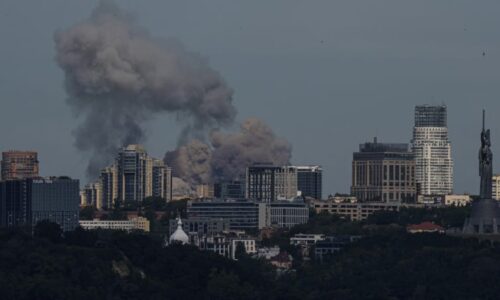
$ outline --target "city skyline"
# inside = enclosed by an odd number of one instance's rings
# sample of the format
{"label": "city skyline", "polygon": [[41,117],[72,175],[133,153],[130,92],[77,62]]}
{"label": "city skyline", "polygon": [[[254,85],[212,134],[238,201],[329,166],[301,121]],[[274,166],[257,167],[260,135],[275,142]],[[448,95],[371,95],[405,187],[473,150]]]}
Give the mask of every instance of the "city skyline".
{"label": "city skyline", "polygon": [[[424,10],[425,4],[412,4],[411,8],[395,5],[389,13],[372,4],[366,4],[372,9],[373,17],[355,11],[356,5],[347,3],[314,5],[304,10],[304,17],[316,13],[322,17],[309,23],[292,20],[299,15],[298,8],[283,6],[287,16],[281,19],[283,25],[275,24],[272,13],[264,14],[260,20],[279,38],[274,44],[265,36],[245,39],[239,35],[250,36],[259,31],[259,24],[251,18],[258,13],[254,6],[248,4],[247,16],[237,23],[243,28],[229,29],[227,43],[209,39],[221,32],[220,24],[208,22],[216,11],[207,6],[209,14],[204,15],[193,9],[194,18],[207,25],[205,29],[196,26],[197,22],[176,17],[176,12],[191,9],[191,4],[172,3],[168,5],[157,3],[144,7],[125,0],[119,5],[135,13],[140,23],[157,36],[178,38],[191,50],[209,59],[211,66],[221,74],[235,92],[234,103],[240,114],[238,119],[255,116],[265,120],[279,136],[288,139],[293,147],[292,164],[319,164],[324,168],[323,193],[348,192],[350,184],[350,157],[358,145],[376,136],[385,142],[411,142],[414,105],[447,103],[448,108],[449,128],[455,168],[455,193],[477,193],[478,178],[475,173],[477,150],[471,141],[476,141],[475,125],[480,119],[478,112],[484,107],[492,118],[500,112],[497,98],[500,93],[494,77],[499,64],[498,41],[492,38],[499,21],[493,18],[495,9],[490,6],[480,6],[459,2],[455,8],[433,3],[434,12]],[[1,149],[38,150],[42,175],[66,174],[85,182],[84,172],[87,159],[75,150],[71,133],[78,123],[65,103],[62,74],[54,61],[53,33],[57,30],[64,29],[87,16],[96,2],[72,4],[56,3],[23,11],[24,3],[0,7],[6,14],[0,21],[7,38],[5,52],[0,61],[5,67],[0,70],[0,96],[5,107],[0,114]],[[150,137],[144,144],[153,156],[162,158],[165,151],[175,149],[178,129],[173,116],[156,117],[145,126]],[[329,20],[321,11],[330,11],[339,19],[343,13],[364,17],[345,28],[340,27],[337,19]],[[220,5],[235,23],[242,15],[233,5]],[[422,27],[413,19],[428,12],[429,23]],[[51,10],[56,5],[65,16],[51,20]],[[491,123],[493,142],[500,131],[500,124]],[[34,31],[32,25],[17,23],[25,18],[41,24]],[[287,34],[286,26],[296,26],[297,36]],[[356,28],[353,41],[344,35]],[[381,77],[375,78],[376,70],[386,68]],[[286,114],[279,115],[279,107],[287,106]],[[378,30],[369,28],[380,18]],[[406,16],[409,20],[401,24],[395,22]],[[393,38],[399,34],[407,34],[407,39]],[[171,18],[167,21],[156,9]],[[16,117],[26,112],[26,120]],[[15,39],[18,35],[29,37],[21,40]],[[425,42],[431,42],[434,48],[430,49]],[[365,38],[372,34],[376,37],[372,40]],[[171,26],[164,29],[164,22]],[[497,162],[494,172],[499,170]]]}

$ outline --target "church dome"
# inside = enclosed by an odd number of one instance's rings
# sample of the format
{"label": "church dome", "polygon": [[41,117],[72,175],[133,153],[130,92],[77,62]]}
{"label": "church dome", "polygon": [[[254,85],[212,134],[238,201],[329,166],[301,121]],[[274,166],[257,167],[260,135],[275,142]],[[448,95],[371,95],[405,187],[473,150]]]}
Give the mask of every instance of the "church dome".
{"label": "church dome", "polygon": [[171,235],[169,240],[169,244],[188,244],[189,242],[189,238],[182,228],[182,222],[180,218],[178,218],[177,227],[176,231]]}

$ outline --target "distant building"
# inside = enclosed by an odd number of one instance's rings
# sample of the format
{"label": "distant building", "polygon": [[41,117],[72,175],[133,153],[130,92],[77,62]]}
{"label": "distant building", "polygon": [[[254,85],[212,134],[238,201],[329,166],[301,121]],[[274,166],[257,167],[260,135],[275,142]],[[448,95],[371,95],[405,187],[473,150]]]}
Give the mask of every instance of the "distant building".
{"label": "distant building", "polygon": [[415,107],[415,124],[413,132],[412,149],[415,155],[416,167],[415,175],[419,194],[428,195],[444,195],[453,193],[453,161],[451,155],[451,145],[448,138],[447,117],[447,106],[435,106],[423,105]]}
{"label": "distant building", "polygon": [[301,193],[303,197],[311,198],[319,200],[322,199],[322,168],[319,166],[296,166],[297,172],[297,188]]}
{"label": "distant building", "polygon": [[[216,218],[187,218],[182,221],[182,227],[184,231],[190,235],[194,234],[205,235],[211,235],[221,233],[230,230],[229,221],[228,219]],[[172,219],[169,224],[170,234],[174,232],[177,226],[177,220]]]}
{"label": "distant building", "polygon": [[348,218],[353,221],[359,221],[367,219],[370,215],[376,212],[381,211],[398,211],[402,205],[399,203],[382,203],[378,202],[364,203],[359,202],[357,203],[338,203],[331,201],[315,201],[311,204],[317,214],[321,213],[326,212]]}
{"label": "distant building", "polygon": [[471,203],[472,201],[472,199],[470,195],[464,194],[462,195],[446,195],[444,196],[445,200],[444,203],[446,206],[465,206]]}
{"label": "distant building", "polygon": [[396,144],[378,143],[375,137],[374,143],[365,143],[360,145],[359,151],[353,154],[352,171],[352,179],[351,194],[357,198],[359,202],[403,202],[410,203],[416,201],[415,163],[413,154],[410,152],[407,144]]}
{"label": "distant building", "polygon": [[99,229],[108,230],[120,230],[129,232],[134,231],[139,231],[150,232],[150,224],[149,220],[143,217],[138,217],[128,220],[80,220],[79,224],[83,229],[90,230],[95,230]]}
{"label": "distant building", "polygon": [[128,145],[120,150],[113,164],[101,170],[99,181],[100,181],[102,192],[102,206],[107,209],[113,208],[115,202],[118,200],[122,202],[141,202],[148,197],[160,197],[164,199],[168,202],[172,200],[172,171],[170,167],[166,166],[162,160],[157,159],[150,157],[141,145]]}
{"label": "distant building", "polygon": [[97,209],[100,210],[104,208],[102,186],[100,182],[94,182],[96,183],[91,183],[86,185],[83,189],[80,194],[81,196],[80,203],[84,206],[93,206]]}
{"label": "distant building", "polygon": [[290,244],[296,246],[305,246],[309,247],[315,245],[318,241],[322,241],[326,239],[326,236],[323,234],[305,234],[299,233],[290,238]]}
{"label": "distant building", "polygon": [[196,193],[198,198],[214,198],[214,185],[210,184],[200,184],[196,186]]}
{"label": "distant building", "polygon": [[12,151],[2,152],[1,171],[1,179],[4,180],[23,179],[37,177],[39,176],[39,164],[37,152],[29,151],[18,151],[10,150]]}
{"label": "distant building", "polygon": [[492,176],[492,198],[495,200],[500,200],[500,175],[498,174]]}
{"label": "distant building", "polygon": [[329,258],[333,256],[337,253],[341,251],[345,246],[361,238],[360,236],[328,236],[323,240],[319,241],[315,244],[314,251],[314,257],[316,260],[323,261],[327,258]]}
{"label": "distant building", "polygon": [[245,180],[234,180],[232,181],[224,181],[214,184],[214,197],[221,199],[233,199],[238,200],[245,199]]}
{"label": "distant building", "polygon": [[297,195],[297,168],[290,166],[279,167],[268,164],[255,164],[247,168],[246,175],[246,198],[248,199],[270,203],[277,200],[288,199],[294,199]]}
{"label": "distant building", "polygon": [[230,230],[237,230],[258,229],[266,227],[266,203],[257,203],[249,201],[228,202],[228,201],[215,201],[188,201],[187,210],[188,219],[195,218],[202,218],[221,219],[228,220],[229,224]]}
{"label": "distant building", "polygon": [[100,179],[102,196],[103,208],[110,209],[114,208],[114,204],[118,197],[118,170],[115,164],[105,168],[101,170]]}
{"label": "distant building", "polygon": [[308,205],[302,202],[284,201],[277,201],[270,203],[266,203],[250,201],[230,201],[208,200],[206,201],[188,201],[187,208],[188,219],[195,218],[222,219],[229,221],[229,230],[239,230],[260,229],[271,226],[289,228],[299,224],[304,224],[308,222],[309,218],[309,210]]}
{"label": "distant building", "polygon": [[275,227],[282,228],[291,228],[296,225],[301,224],[306,224],[309,219],[309,209],[307,205],[302,202],[276,201],[268,204],[268,213],[270,220],[270,225]]}
{"label": "distant building", "polygon": [[443,227],[439,225],[435,224],[431,222],[422,222],[424,223],[408,225],[407,228],[407,232],[412,233],[444,233],[445,231]]}
{"label": "distant building", "polygon": [[69,231],[74,229],[78,225],[79,215],[79,181],[64,177],[52,177],[48,178],[34,178],[0,181],[0,225],[4,227],[14,227],[35,226],[39,221],[48,220],[59,224],[63,231]]}
{"label": "distant building", "polygon": [[79,180],[73,179],[66,177],[50,177],[48,178],[28,179],[28,193],[31,206],[31,224],[36,225],[38,221],[47,220],[60,224],[62,231],[72,231],[78,226],[79,216]]}

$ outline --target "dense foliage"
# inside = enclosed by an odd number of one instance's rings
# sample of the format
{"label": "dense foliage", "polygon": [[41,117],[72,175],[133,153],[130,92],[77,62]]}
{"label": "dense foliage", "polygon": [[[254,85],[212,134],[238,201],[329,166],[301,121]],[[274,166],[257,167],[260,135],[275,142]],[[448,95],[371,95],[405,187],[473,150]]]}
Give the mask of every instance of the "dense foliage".
{"label": "dense foliage", "polygon": [[266,243],[281,242],[286,247],[286,236],[297,232],[320,231],[328,234],[361,233],[363,238],[349,245],[342,251],[323,263],[297,260],[294,265],[296,271],[278,276],[267,263],[249,258],[242,250],[236,263],[213,253],[203,252],[189,246],[162,247],[162,240],[150,235],[103,231],[86,231],[79,229],[61,236],[58,228],[47,222],[40,223],[34,231],[34,236],[25,231],[0,231],[0,286],[2,299],[302,299],[497,299],[500,289],[496,279],[500,277],[500,245],[494,242],[465,239],[438,234],[407,234],[404,229],[405,223],[430,219],[443,225],[454,218],[455,211],[416,212],[414,216],[405,217],[405,212],[394,220],[391,214],[378,215],[364,222],[350,222],[331,215],[314,215],[310,224],[277,233]]}

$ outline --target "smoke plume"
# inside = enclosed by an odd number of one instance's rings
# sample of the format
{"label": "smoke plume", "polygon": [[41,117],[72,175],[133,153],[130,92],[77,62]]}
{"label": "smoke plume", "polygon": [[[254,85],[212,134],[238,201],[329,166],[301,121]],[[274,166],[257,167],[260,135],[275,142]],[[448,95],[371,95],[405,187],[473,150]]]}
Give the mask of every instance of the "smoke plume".
{"label": "smoke plume", "polygon": [[237,179],[244,174],[246,167],[256,162],[268,162],[277,165],[285,165],[290,163],[292,146],[285,140],[276,136],[271,128],[258,119],[251,118],[243,122],[239,132],[233,133],[225,133],[218,130],[210,133],[210,146],[197,140],[166,154],[165,159],[166,163],[172,166],[174,171],[174,176],[179,177],[193,188],[198,184],[208,183],[212,180],[230,180]]}
{"label": "smoke plume", "polygon": [[[55,33],[56,61],[64,72],[68,101],[78,116],[83,117],[83,123],[74,131],[76,148],[91,155],[87,171],[89,176],[95,176],[100,169],[110,162],[119,147],[132,143],[141,143],[145,138],[143,124],[155,115],[170,113],[175,114],[184,127],[178,143],[183,144],[195,137],[203,137],[209,130],[231,124],[237,112],[232,104],[232,92],[218,73],[209,67],[206,61],[196,54],[186,51],[179,42],[171,39],[165,40],[150,37],[146,31],[137,26],[132,18],[109,2],[101,2],[88,19],[68,29]],[[181,155],[179,159],[189,160],[193,158],[193,165],[202,164],[190,154],[186,157]],[[205,179],[202,175],[185,175],[192,180],[200,181]]]}

